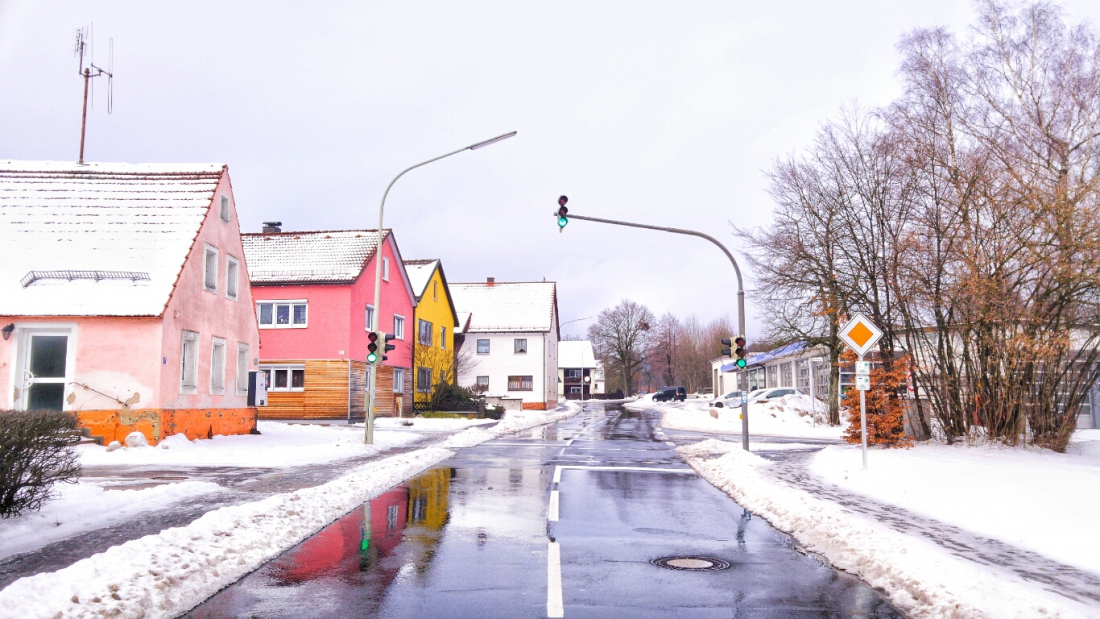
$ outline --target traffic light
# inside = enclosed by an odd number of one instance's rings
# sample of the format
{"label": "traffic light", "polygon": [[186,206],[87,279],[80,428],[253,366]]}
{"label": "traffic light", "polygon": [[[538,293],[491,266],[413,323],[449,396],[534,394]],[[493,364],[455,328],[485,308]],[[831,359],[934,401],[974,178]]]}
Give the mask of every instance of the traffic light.
{"label": "traffic light", "polygon": [[379,333],[373,331],[368,333],[368,354],[366,359],[369,364],[376,364],[380,361],[380,356],[378,352],[378,347]]}
{"label": "traffic light", "polygon": [[736,357],[735,361],[735,365],[739,368],[743,369],[747,366],[747,362],[746,358],[747,352],[745,349],[746,343],[746,339],[742,336],[738,336],[734,341],[736,348],[733,352]]}
{"label": "traffic light", "polygon": [[723,338],[720,340],[724,348],[721,349],[721,356],[728,357],[732,356],[732,342],[731,338]]}
{"label": "traffic light", "polygon": [[[382,336],[383,336],[384,344],[383,353],[385,353],[395,349],[395,345],[389,343],[391,340],[396,339],[394,334],[383,333]],[[384,354],[380,357],[383,361],[387,360],[387,356]]]}
{"label": "traffic light", "polygon": [[558,200],[559,208],[556,213],[558,218],[557,222],[560,232],[568,223],[568,219],[567,217],[568,209],[565,204],[569,201],[566,195],[561,195]]}

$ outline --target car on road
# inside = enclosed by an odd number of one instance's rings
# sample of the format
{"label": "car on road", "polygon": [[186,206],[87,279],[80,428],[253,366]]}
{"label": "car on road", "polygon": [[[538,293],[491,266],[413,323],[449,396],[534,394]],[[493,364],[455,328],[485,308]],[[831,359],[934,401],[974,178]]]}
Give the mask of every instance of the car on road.
{"label": "car on road", "polygon": [[710,402],[710,406],[717,408],[730,407],[736,407],[741,405],[741,390],[734,390]]}
{"label": "car on road", "polygon": [[670,387],[665,387],[655,393],[652,400],[656,402],[665,401],[673,401],[677,400],[682,401],[686,401],[686,389],[681,386],[674,386]]}
{"label": "car on road", "polygon": [[757,403],[780,398],[788,395],[792,395],[801,392],[793,388],[771,388],[769,389],[763,389],[755,391],[749,394],[749,404]]}

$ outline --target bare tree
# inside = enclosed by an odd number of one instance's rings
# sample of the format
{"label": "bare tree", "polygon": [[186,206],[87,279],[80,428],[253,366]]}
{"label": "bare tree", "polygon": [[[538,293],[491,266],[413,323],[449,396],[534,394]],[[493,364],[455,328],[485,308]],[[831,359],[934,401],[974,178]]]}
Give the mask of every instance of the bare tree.
{"label": "bare tree", "polygon": [[604,364],[607,386],[610,391],[612,387],[621,388],[627,393],[633,393],[639,373],[643,370],[651,339],[650,332],[654,319],[652,312],[640,304],[624,299],[615,307],[601,311],[595,324],[589,327],[588,335],[593,344],[597,356]]}

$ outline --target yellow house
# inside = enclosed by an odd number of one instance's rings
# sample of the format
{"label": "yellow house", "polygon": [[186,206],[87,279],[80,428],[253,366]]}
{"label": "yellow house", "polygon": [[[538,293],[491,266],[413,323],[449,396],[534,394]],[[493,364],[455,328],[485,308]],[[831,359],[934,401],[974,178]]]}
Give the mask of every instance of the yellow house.
{"label": "yellow house", "polygon": [[413,358],[414,402],[425,402],[429,400],[436,385],[442,382],[455,383],[454,362],[455,357],[454,332],[458,321],[440,259],[406,260],[404,264],[417,301],[414,316],[414,341]]}

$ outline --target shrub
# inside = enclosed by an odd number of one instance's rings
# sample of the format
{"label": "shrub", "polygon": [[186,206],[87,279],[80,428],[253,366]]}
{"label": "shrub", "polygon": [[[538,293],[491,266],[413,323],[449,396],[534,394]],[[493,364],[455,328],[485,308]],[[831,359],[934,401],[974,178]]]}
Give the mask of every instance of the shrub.
{"label": "shrub", "polygon": [[[866,392],[868,444],[881,445],[892,447],[911,447],[913,442],[905,435],[904,422],[904,405],[897,395],[905,384],[908,359],[902,358],[894,363],[892,371],[888,372],[876,367],[871,370],[871,381],[872,389]],[[854,388],[850,388],[845,392],[850,424],[843,438],[850,443],[857,444],[862,442],[859,391]],[[850,350],[841,357],[842,362],[853,363],[856,358]]]}
{"label": "shrub", "polygon": [[431,398],[431,405],[433,410],[438,411],[456,411],[469,410],[472,402],[475,398],[470,390],[451,383],[441,382],[435,386]]}
{"label": "shrub", "polygon": [[80,466],[73,446],[79,441],[76,415],[55,411],[37,411],[21,412],[0,410],[0,518],[13,518],[28,510],[37,510],[53,496],[52,485],[57,482],[74,483],[80,475]]}

